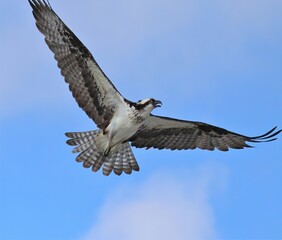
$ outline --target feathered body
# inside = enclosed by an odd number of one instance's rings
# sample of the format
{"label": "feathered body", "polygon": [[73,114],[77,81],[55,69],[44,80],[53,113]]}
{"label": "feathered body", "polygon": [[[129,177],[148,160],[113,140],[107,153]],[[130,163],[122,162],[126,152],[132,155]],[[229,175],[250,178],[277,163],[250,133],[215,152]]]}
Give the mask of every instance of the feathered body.
{"label": "feathered body", "polygon": [[151,110],[153,110],[153,107],[143,108],[142,111],[136,109],[136,107],[125,102],[125,104],[121,104],[117,107],[113,116],[109,124],[106,128],[99,132],[97,139],[96,145],[98,150],[102,152],[106,155],[118,150],[122,146],[123,142],[127,141],[135,134],[146,119],[150,114]]}

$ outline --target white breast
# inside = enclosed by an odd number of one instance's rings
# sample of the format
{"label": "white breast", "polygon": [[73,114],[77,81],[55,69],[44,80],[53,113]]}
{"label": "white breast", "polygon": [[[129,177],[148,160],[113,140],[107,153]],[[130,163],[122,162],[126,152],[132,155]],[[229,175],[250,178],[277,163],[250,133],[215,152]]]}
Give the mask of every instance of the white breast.
{"label": "white breast", "polygon": [[110,147],[114,146],[125,141],[135,134],[141,125],[143,123],[136,123],[136,117],[134,113],[135,109],[127,104],[124,104],[119,106],[114,115],[109,125],[106,129],[110,144]]}

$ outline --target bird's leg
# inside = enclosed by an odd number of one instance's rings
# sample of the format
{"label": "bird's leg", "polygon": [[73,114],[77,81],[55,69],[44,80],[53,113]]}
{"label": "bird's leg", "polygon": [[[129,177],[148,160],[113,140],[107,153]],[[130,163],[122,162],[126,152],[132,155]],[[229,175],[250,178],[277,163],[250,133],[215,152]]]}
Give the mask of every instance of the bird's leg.
{"label": "bird's leg", "polygon": [[106,129],[104,129],[102,130],[102,134],[103,144],[101,146],[101,151],[102,153],[105,157],[111,155],[111,146],[110,142],[111,144],[112,135],[110,131]]}
{"label": "bird's leg", "polygon": [[111,154],[110,150],[112,149],[108,148],[103,150],[103,155],[106,157],[111,155]]}

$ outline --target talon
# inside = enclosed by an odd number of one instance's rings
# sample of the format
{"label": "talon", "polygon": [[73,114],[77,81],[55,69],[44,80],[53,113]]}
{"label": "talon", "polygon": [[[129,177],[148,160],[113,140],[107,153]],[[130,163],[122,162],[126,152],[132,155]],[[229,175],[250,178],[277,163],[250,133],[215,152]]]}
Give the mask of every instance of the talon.
{"label": "talon", "polygon": [[106,149],[103,151],[103,155],[106,157],[110,155],[110,149]]}

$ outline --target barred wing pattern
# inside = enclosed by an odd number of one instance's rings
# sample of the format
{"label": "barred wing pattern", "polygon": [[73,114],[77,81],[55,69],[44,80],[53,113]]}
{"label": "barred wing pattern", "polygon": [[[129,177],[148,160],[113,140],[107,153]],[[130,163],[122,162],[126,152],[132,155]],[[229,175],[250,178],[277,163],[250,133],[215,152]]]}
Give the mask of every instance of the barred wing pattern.
{"label": "barred wing pattern", "polygon": [[275,132],[276,127],[261,136],[251,137],[246,136],[229,131],[228,130],[200,122],[187,121],[164,117],[151,115],[140,128],[134,136],[130,139],[131,145],[140,148],[146,148],[169,149],[173,150],[192,149],[198,148],[202,149],[213,150],[216,148],[222,151],[228,151],[229,148],[240,149],[247,147],[252,147],[245,142],[257,143],[262,142],[267,142],[276,140],[275,136],[281,132],[281,130]]}
{"label": "barred wing pattern", "polygon": [[96,123],[99,128],[105,129],[112,117],[117,104],[123,102],[123,98],[118,91],[104,73],[94,59],[92,55],[89,51],[68,27],[64,23],[53,10],[50,5],[43,0],[28,0],[33,10],[33,14],[36,20],[36,26],[45,37],[45,40],[48,46],[54,54],[54,56],[58,63],[58,66],[61,70],[61,74],[65,77],[65,81],[69,84],[69,88],[78,104],[86,113]]}

